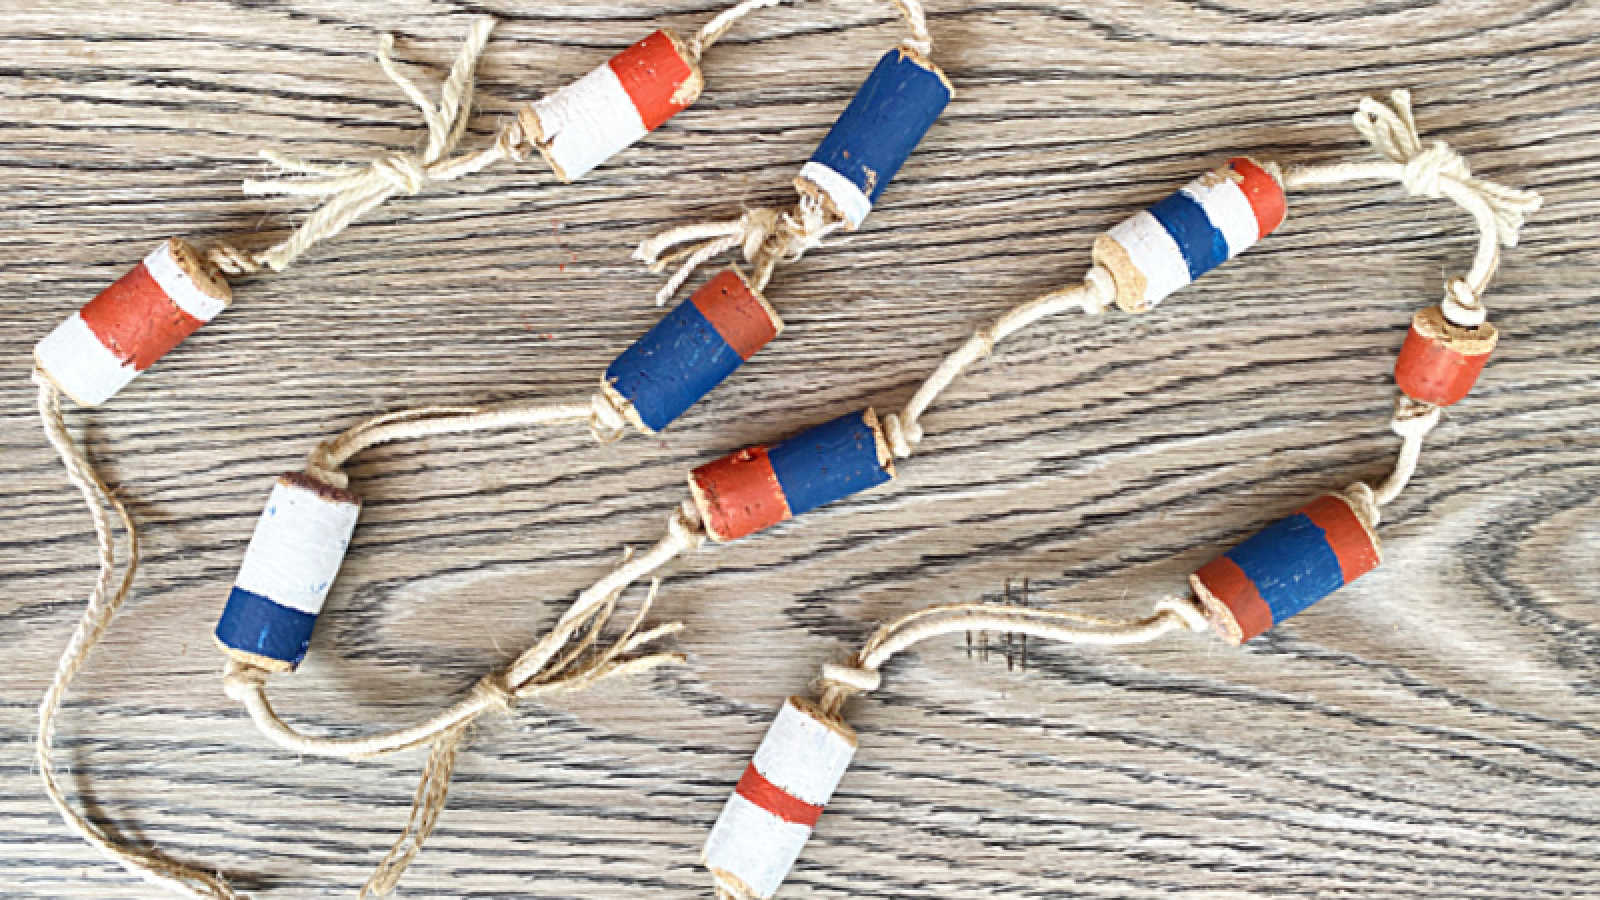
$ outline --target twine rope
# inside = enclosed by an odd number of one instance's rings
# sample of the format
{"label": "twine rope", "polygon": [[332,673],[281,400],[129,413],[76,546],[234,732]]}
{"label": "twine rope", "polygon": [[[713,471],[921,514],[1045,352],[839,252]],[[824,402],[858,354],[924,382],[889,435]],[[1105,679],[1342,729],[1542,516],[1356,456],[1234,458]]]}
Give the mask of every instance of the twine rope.
{"label": "twine rope", "polygon": [[[98,550],[98,577],[80,619],[60,657],[51,683],[40,705],[35,757],[45,792],[70,829],[105,856],[142,880],[181,896],[209,900],[232,900],[238,896],[222,877],[169,859],[153,850],[134,848],[89,821],[70,804],[57,781],[53,758],[56,719],[69,687],[109,628],[129,595],[139,559],[138,535],[132,519],[66,429],[59,392],[42,372],[35,369],[32,377],[38,388],[37,404],[47,439],[60,458],[71,483],[79,489],[91,517]],[[111,513],[127,535],[128,560],[118,581],[116,545]]]}
{"label": "twine rope", "polygon": [[1209,627],[1204,613],[1192,598],[1167,598],[1158,602],[1150,614],[1136,619],[1111,619],[1071,612],[996,604],[969,603],[936,605],[906,615],[877,629],[861,649],[844,663],[823,666],[819,704],[824,713],[837,719],[845,702],[854,695],[876,690],[882,681],[878,670],[892,657],[918,643],[949,634],[976,630],[1005,632],[1078,645],[1113,646],[1151,642],[1174,631],[1205,632]]}
{"label": "twine rope", "polygon": [[515,119],[503,125],[490,145],[476,152],[453,155],[470,121],[477,63],[497,22],[486,16],[473,23],[435,102],[396,66],[392,58],[394,39],[389,33],[381,36],[376,58],[384,73],[417,108],[427,129],[427,141],[421,152],[390,152],[362,166],[317,163],[266,148],[259,154],[280,170],[277,178],[245,180],[242,189],[246,195],[284,195],[322,198],[322,204],[285,240],[262,251],[248,252],[224,241],[208,249],[208,259],[230,276],[257,274],[263,267],[282,272],[313,245],[332,237],[397,194],[416,195],[432,184],[452,181],[482,170],[502,160],[520,161],[526,156],[527,141]]}
{"label": "twine rope", "polygon": [[1284,171],[1285,187],[1326,186],[1361,180],[1397,180],[1410,195],[1435,199],[1443,197],[1453,201],[1473,217],[1480,234],[1473,264],[1466,277],[1450,281],[1444,303],[1446,314],[1457,321],[1452,311],[1469,319],[1478,315],[1477,322],[1456,321],[1465,325],[1482,323],[1481,298],[1500,262],[1500,247],[1515,247],[1526,216],[1542,207],[1542,199],[1536,191],[1518,189],[1472,176],[1464,157],[1440,139],[1424,144],[1416,128],[1409,90],[1392,91],[1387,104],[1372,97],[1363,98],[1352,117],[1352,124],[1370,146],[1389,161],[1290,167]]}
{"label": "twine rope", "polygon": [[[433,830],[444,807],[457,753],[471,725],[486,712],[509,712],[522,700],[553,694],[581,691],[602,680],[634,674],[685,659],[673,652],[636,653],[682,629],[681,622],[640,630],[661,583],[655,578],[633,621],[603,650],[598,642],[625,589],[681,555],[699,548],[707,537],[693,504],[685,500],[668,519],[666,533],[643,555],[626,551],[618,564],[579,595],[550,631],[503,670],[486,674],[464,698],[422,722],[355,738],[335,738],[307,734],[280,718],[267,696],[268,671],[245,662],[230,659],[223,672],[225,693],[244,706],[259,730],[276,745],[296,753],[362,760],[425,745],[430,748],[406,827],[362,890],[362,896],[384,896],[392,891]],[[319,445],[308,458],[307,474],[342,488],[349,485],[343,466],[358,452],[382,443],[431,435],[589,419],[596,417],[595,404],[537,405],[519,403],[478,407],[428,407],[374,417]]]}

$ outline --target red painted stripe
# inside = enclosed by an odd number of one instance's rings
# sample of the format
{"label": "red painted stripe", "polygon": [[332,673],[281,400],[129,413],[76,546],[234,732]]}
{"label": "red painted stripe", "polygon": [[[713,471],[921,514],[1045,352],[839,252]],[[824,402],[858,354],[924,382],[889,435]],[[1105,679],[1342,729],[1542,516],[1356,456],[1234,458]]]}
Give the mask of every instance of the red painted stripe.
{"label": "red painted stripe", "polygon": [[612,58],[609,64],[632,101],[647,130],[653,130],[686,107],[693,97],[677,99],[678,90],[693,72],[689,62],[680,55],[672,40],[664,31],[658,30]]}
{"label": "red painted stripe", "polygon": [[1344,583],[1348,584],[1376,567],[1379,562],[1379,553],[1370,533],[1363,525],[1347,500],[1335,495],[1325,495],[1297,510],[1324,532],[1328,545],[1338,559]]}
{"label": "red painted stripe", "polygon": [[702,501],[701,508],[708,530],[720,541],[734,540],[790,518],[791,512],[768,456],[767,448],[758,446],[739,451],[697,468],[689,475]]}
{"label": "red painted stripe", "polygon": [[752,762],[747,767],[736,788],[738,794],[757,806],[790,823],[814,827],[825,807],[808,803],[790,794],[771,782],[760,773]]}
{"label": "red painted stripe", "polygon": [[1442,406],[1452,405],[1465,398],[1482,372],[1490,354],[1466,355],[1451,349],[1444,340],[1421,333],[1413,322],[1396,361],[1395,376],[1397,386],[1407,395],[1417,400]]}
{"label": "red painted stripe", "polygon": [[1269,629],[1273,624],[1271,611],[1246,573],[1228,556],[1219,556],[1201,568],[1196,574],[1201,583],[1231,612],[1241,631],[1241,641],[1247,641]]}
{"label": "red painted stripe", "polygon": [[1229,165],[1241,176],[1240,187],[1249,202],[1258,223],[1258,238],[1263,238],[1276,229],[1283,221],[1286,215],[1286,198],[1281,184],[1268,172],[1248,158],[1239,157],[1230,160]]}
{"label": "red painted stripe", "polygon": [[777,323],[766,307],[739,274],[730,268],[720,272],[692,295],[691,301],[719,334],[742,359],[747,360],[777,335]]}
{"label": "red painted stripe", "polygon": [[119,361],[132,364],[141,373],[204,323],[179,307],[166,295],[142,262],[119,280],[106,288],[80,310],[80,315],[89,328]]}

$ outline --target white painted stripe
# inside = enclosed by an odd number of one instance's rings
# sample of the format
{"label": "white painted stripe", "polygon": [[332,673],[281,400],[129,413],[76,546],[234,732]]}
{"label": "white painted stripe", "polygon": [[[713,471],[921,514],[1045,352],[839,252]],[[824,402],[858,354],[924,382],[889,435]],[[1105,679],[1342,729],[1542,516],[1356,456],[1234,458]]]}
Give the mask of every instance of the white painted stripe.
{"label": "white painted stripe", "polygon": [[859,187],[842,174],[819,162],[807,161],[798,175],[813,184],[828,196],[853,229],[858,227],[872,209],[871,201]]}
{"label": "white painted stripe", "polygon": [[327,499],[309,488],[279,480],[274,486],[248,546],[235,583],[238,587],[266,597],[277,604],[311,614],[318,614],[345,555],[361,507],[357,504]]}
{"label": "white painted stripe", "polygon": [[1123,247],[1130,260],[1146,279],[1144,302],[1149,309],[1155,307],[1167,296],[1190,283],[1188,266],[1178,245],[1160,222],[1148,211],[1142,210],[1109,230],[1108,235]]}
{"label": "white painted stripe", "polygon": [[800,708],[791,699],[786,701],[757,750],[753,761],[756,768],[766,779],[802,801],[814,805],[825,806],[850,763],[856,748],[854,742]]}
{"label": "white painted stripe", "polygon": [[57,386],[79,405],[96,406],[108,400],[140,374],[131,363],[122,363],[94,334],[78,312],[74,312],[35,346],[35,360]]}
{"label": "white painted stripe", "polygon": [[1238,184],[1225,174],[1212,173],[1187,184],[1182,190],[1202,208],[1213,227],[1222,232],[1228,247],[1228,256],[1230,260],[1254,244],[1258,240],[1259,226],[1248,199]]}
{"label": "white painted stripe", "polygon": [[568,181],[575,181],[648,133],[637,109],[610,65],[606,62],[575,82],[535,102],[533,108],[543,136],[541,145]]}
{"label": "white painted stripe", "polygon": [[226,302],[204,292],[182,268],[172,254],[171,241],[164,241],[143,260],[146,269],[170,300],[187,313],[202,322],[207,322],[226,308]]}
{"label": "white painted stripe", "polygon": [[702,850],[702,864],[709,869],[725,872],[736,878],[761,898],[771,897],[779,888],[802,851],[812,831],[809,827],[784,821],[735,792],[729,797]]}

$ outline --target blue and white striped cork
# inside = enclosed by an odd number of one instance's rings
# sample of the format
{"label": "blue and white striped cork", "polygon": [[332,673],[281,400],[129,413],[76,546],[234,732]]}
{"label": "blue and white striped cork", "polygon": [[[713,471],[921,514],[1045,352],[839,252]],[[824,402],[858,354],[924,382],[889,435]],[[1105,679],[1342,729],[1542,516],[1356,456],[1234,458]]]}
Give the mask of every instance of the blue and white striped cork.
{"label": "blue and white striped cork", "polygon": [[214,636],[229,656],[271,671],[292,671],[304,658],[318,614],[341,565],[360,512],[360,500],[356,495],[327,485],[302,473],[280,476],[259,519]]}
{"label": "blue and white striped cork", "polygon": [[800,172],[795,184],[800,191],[820,196],[853,229],[859,226],[892,179],[947,105],[954,92],[949,81],[933,62],[909,47],[900,46],[883,57]]}

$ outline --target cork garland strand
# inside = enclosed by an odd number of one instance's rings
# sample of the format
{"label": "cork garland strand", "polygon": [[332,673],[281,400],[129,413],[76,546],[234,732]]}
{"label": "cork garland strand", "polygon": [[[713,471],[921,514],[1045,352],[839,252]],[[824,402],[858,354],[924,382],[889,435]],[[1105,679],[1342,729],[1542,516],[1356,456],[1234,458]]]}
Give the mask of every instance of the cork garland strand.
{"label": "cork garland strand", "polygon": [[931,60],[933,43],[920,0],[893,0],[908,29],[899,47],[886,55],[834,129],[794,181],[799,196],[791,209],[755,208],[732,220],[703,222],[679,226],[643,241],[632,255],[656,273],[678,266],[656,295],[656,306],[665,305],[703,263],[736,248],[753,270],[749,282],[758,293],[765,290],[779,262],[796,262],[835,232],[858,229],[876,199],[955,93],[951,83]]}
{"label": "cork garland strand", "polygon": [[[1074,644],[1108,646],[1152,642],[1175,632],[1215,631],[1232,644],[1248,640],[1375,567],[1382,557],[1376,531],[1383,506],[1393,501],[1415,474],[1424,437],[1439,421],[1443,407],[1464,397],[1496,340],[1481,300],[1505,247],[1514,246],[1524,217],[1541,205],[1537,194],[1473,178],[1463,158],[1442,141],[1424,145],[1416,130],[1407,91],[1395,91],[1387,104],[1364,98],[1353,119],[1357,131],[1389,162],[1289,168],[1239,159],[1108,233],[1096,245],[1096,264],[1081,286],[1045,295],[1010,311],[945,359],[900,412],[885,419],[888,442],[897,456],[909,456],[923,436],[919,420],[933,400],[969,365],[991,352],[996,341],[1049,314],[1076,306],[1095,314],[1113,303],[1138,311],[1157,304],[1165,293],[1268,233],[1282,220],[1281,195],[1253,193],[1252,172],[1285,187],[1308,187],[1362,180],[1398,180],[1411,195],[1451,199],[1473,216],[1480,238],[1471,270],[1448,282],[1444,302],[1417,315],[1395,366],[1399,395],[1389,425],[1403,443],[1391,473],[1376,489],[1362,481],[1313,501],[1204,566],[1190,578],[1190,595],[1161,599],[1144,618],[1113,620],[1060,611],[996,604],[949,604],[916,611],[882,627],[847,661],[823,665],[817,701],[793,696],[786,701],[707,838],[701,858],[721,900],[754,900],[775,895],[856,751],[857,737],[842,717],[848,699],[880,688],[880,669],[891,657],[922,641],[963,631],[999,631]],[[1189,271],[1160,270],[1164,253]],[[1206,227],[1227,246],[1207,242]]]}
{"label": "cork garland strand", "polygon": [[[57,782],[52,755],[56,718],[71,683],[129,595],[139,562],[137,526],[66,427],[61,400],[64,394],[81,406],[96,406],[108,400],[200,326],[229,307],[233,294],[225,277],[284,271],[311,247],[340,233],[357,219],[398,194],[416,194],[430,185],[458,180],[505,160],[520,162],[536,148],[563,180],[570,180],[557,162],[549,136],[535,133],[551,105],[590,116],[614,114],[630,121],[625,129],[610,128],[609,157],[694,101],[703,82],[697,65],[702,55],[744,15],[782,0],[744,0],[718,14],[685,43],[664,28],[624,51],[580,82],[527,107],[481,150],[457,154],[473,109],[476,66],[496,22],[488,17],[474,22],[435,103],[394,65],[392,35],[381,38],[377,58],[382,70],[419,109],[429,135],[419,153],[391,153],[363,166],[319,164],[267,149],[261,155],[289,177],[244,182],[245,194],[316,197],[323,202],[288,238],[264,250],[246,251],[226,240],[202,250],[181,239],[171,238],[37,344],[33,374],[44,432],[89,510],[96,537],[99,575],[84,612],[60,658],[52,683],[41,703],[36,755],[44,790],[71,830],[131,873],[181,896],[215,898],[237,897],[220,876],[178,863],[153,851],[132,848],[88,820],[70,805]],[[613,658],[598,668],[564,668],[552,684],[573,685],[635,670]],[[405,415],[364,439],[379,441],[404,423],[417,435],[441,427],[438,410]],[[596,429],[620,429],[622,418],[608,408],[584,412]],[[124,533],[128,550],[119,575],[113,517]],[[471,409],[458,412],[485,422],[516,413]],[[643,635],[633,635],[616,652],[631,652]],[[606,109],[584,111],[585,100],[611,104]],[[568,410],[545,411],[561,419]]]}

